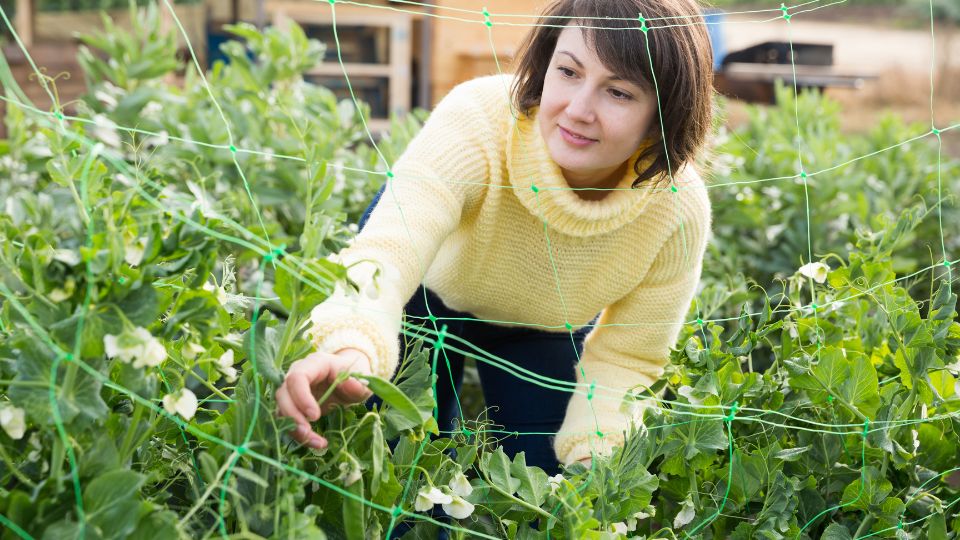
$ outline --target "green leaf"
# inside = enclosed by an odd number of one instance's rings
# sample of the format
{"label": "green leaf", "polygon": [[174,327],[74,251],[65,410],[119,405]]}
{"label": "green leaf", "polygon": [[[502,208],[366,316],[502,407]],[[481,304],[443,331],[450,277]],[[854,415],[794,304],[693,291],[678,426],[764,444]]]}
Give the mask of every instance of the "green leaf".
{"label": "green leaf", "polygon": [[389,410],[383,415],[388,429],[398,432],[420,426],[423,422],[420,412],[412,400],[398,388],[390,382],[373,375],[358,375],[358,377],[369,381],[369,389],[382,399],[385,404],[389,405]]}
{"label": "green leaf", "polygon": [[549,493],[548,480],[548,476],[543,470],[538,467],[532,466],[527,466],[525,460],[525,452],[520,451],[516,454],[510,468],[510,474],[521,482],[516,490],[520,498],[536,506],[541,506]]}
{"label": "green leaf", "polygon": [[174,337],[183,325],[189,323],[191,327],[199,331],[203,339],[211,336],[217,331],[230,329],[230,316],[219,302],[213,293],[202,290],[192,290],[182,293],[177,300],[170,315],[165,321],[163,335],[168,338]]}
{"label": "green leaf", "polygon": [[931,539],[936,538],[948,538],[948,536],[945,517],[943,513],[934,513],[928,520],[926,537]]}
{"label": "green leaf", "polygon": [[729,449],[729,440],[721,421],[696,417],[686,427],[686,438],[684,458],[688,460],[699,454],[712,455],[718,450]]}
{"label": "green leaf", "polygon": [[[277,266],[274,277],[275,282],[274,290],[281,302],[288,310],[292,309],[294,295],[298,295],[298,309],[300,313],[307,313],[315,306],[326,299],[332,293],[332,286],[328,285],[342,276],[331,276],[328,270],[324,266],[304,258],[305,263],[314,275],[301,270],[299,275],[292,274],[285,268]],[[318,289],[313,284],[319,284],[324,288]]]}
{"label": "green leaf", "polygon": [[137,493],[144,480],[144,476],[129,470],[117,469],[104,474],[90,482],[84,490],[83,495],[87,522],[100,530],[105,538],[124,538],[135,529],[139,516],[137,509],[140,503]]}
{"label": "green leaf", "polygon": [[[41,382],[44,386],[15,385],[9,391],[10,399],[18,406],[22,407],[33,421],[41,425],[52,425],[53,417],[50,405],[48,385],[54,360],[51,353],[43,346],[29,337],[16,341],[19,353],[16,363],[16,380],[35,384]],[[64,423],[69,424],[76,420],[89,423],[101,420],[110,412],[101,395],[102,383],[82,369],[77,368],[76,376],[69,388],[63,387],[69,363],[61,360],[56,374],[57,394],[57,405]]]}
{"label": "green leaf", "polygon": [[831,523],[825,530],[820,540],[854,540],[848,529],[837,523]]}
{"label": "green leaf", "polygon": [[164,510],[150,513],[140,519],[135,530],[131,534],[127,540],[162,540],[181,537],[180,531],[178,529],[178,517],[176,513],[168,510]]}
{"label": "green leaf", "polygon": [[491,483],[510,495],[514,494],[521,485],[521,481],[511,475],[512,464],[510,460],[506,455],[501,447],[497,447],[494,452],[490,453],[484,454],[485,462],[483,466]]}
{"label": "green leaf", "polygon": [[[890,481],[880,476],[880,472],[876,467],[868,466],[862,475],[864,482],[859,478],[850,483],[843,491],[842,502],[848,508],[855,508],[868,511],[874,506],[879,506],[893,489]],[[864,485],[861,492],[861,484]]]}
{"label": "green leaf", "polygon": [[806,446],[802,447],[784,449],[777,452],[772,456],[775,458],[784,461],[797,461],[804,454],[810,450],[811,446]]}
{"label": "green leaf", "polygon": [[243,349],[251,363],[251,369],[256,369],[257,373],[278,387],[283,381],[283,374],[278,365],[279,360],[277,356],[281,332],[269,324],[275,320],[270,312],[265,312],[256,320],[256,326],[245,333]]}

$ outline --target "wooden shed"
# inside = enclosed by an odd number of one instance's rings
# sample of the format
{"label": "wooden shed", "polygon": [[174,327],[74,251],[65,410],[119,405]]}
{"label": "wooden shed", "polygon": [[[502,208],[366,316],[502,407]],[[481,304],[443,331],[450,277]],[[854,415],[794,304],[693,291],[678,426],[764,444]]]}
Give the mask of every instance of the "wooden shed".
{"label": "wooden shed", "polygon": [[[389,114],[402,114],[414,107],[431,108],[458,83],[480,75],[507,71],[517,46],[548,0],[428,0],[421,2],[406,0],[339,0],[335,6],[337,35],[345,68],[358,97],[371,105],[374,129],[385,128]],[[345,98],[348,92],[333,37],[333,12],[328,0],[206,0],[199,4],[176,5],[177,17],[183,24],[202,66],[216,59],[218,43],[229,37],[222,30],[223,24],[244,21],[259,25],[284,24],[291,20],[303,26],[309,35],[326,43],[327,53],[323,63],[307,74],[308,79],[327,86]],[[59,70],[71,72],[76,54],[74,31],[89,32],[99,27],[99,12],[37,12],[34,0],[17,0],[15,25],[22,40],[37,54],[55,59]],[[122,26],[127,17],[126,9],[108,12]],[[484,9],[490,14],[491,27],[485,24]]]}

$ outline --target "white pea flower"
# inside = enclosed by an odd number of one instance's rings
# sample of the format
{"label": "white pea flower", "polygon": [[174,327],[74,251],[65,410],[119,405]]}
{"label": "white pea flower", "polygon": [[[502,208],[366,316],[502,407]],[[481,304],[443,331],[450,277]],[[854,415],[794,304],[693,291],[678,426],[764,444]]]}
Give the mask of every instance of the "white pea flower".
{"label": "white pea flower", "polygon": [[676,529],[680,528],[692,521],[695,516],[695,509],[691,500],[688,497],[683,503],[681,511],[676,515],[672,526]]}
{"label": "white pea flower", "polygon": [[135,267],[141,264],[146,246],[146,238],[140,237],[142,238],[131,239],[124,242],[124,259],[130,266]]}
{"label": "white pea flower", "polygon": [[559,473],[553,476],[548,477],[548,483],[550,487],[552,492],[562,485],[564,478],[563,474]]}
{"label": "white pea flower", "polygon": [[133,362],[133,367],[137,368],[142,367],[154,367],[159,365],[166,359],[167,353],[165,348],[160,341],[152,337],[144,346],[144,351],[141,357]]}
{"label": "white pea flower", "polygon": [[915,455],[920,446],[920,442],[918,438],[918,431],[914,429],[911,429],[911,433],[913,446],[913,454]]}
{"label": "white pea flower", "polygon": [[233,367],[234,361],[234,353],[232,349],[228,349],[216,360],[216,364],[219,371],[226,377],[227,381],[231,383],[236,381],[237,377],[237,369]]}
{"label": "white pea flower", "polygon": [[188,389],[184,388],[176,394],[169,394],[164,396],[162,400],[163,406],[166,411],[171,414],[178,414],[187,420],[191,420],[195,414],[198,407],[198,402],[194,393]]}
{"label": "white pea flower", "polygon": [[20,439],[24,436],[26,429],[24,409],[10,405],[0,408],[0,425],[10,438],[16,440]]}
{"label": "white pea flower", "polygon": [[103,114],[98,114],[93,117],[94,125],[93,130],[93,136],[108,146],[118,149],[121,145],[121,140],[117,130],[117,124]]}
{"label": "white pea flower", "polygon": [[415,500],[414,507],[416,511],[421,512],[428,511],[433,508],[435,504],[448,504],[452,502],[453,498],[449,495],[444,493],[438,488],[432,486],[428,488],[424,488],[419,491]]}
{"label": "white pea flower", "polygon": [[64,284],[64,288],[56,288],[51,291],[48,296],[54,302],[61,302],[71,297],[75,289],[75,280],[72,276],[67,278]]}
{"label": "white pea flower", "polygon": [[451,502],[445,503],[442,504],[442,508],[447,514],[455,519],[463,519],[469,516],[473,513],[475,506],[458,495],[454,495]]}
{"label": "white pea flower", "polygon": [[140,114],[142,117],[156,120],[160,119],[160,117],[163,111],[163,106],[159,103],[155,101],[149,101],[141,110]]}
{"label": "white pea flower", "polygon": [[811,262],[802,266],[797,270],[800,274],[806,277],[811,278],[818,283],[824,283],[830,270],[829,266],[821,262]]}
{"label": "white pea flower", "polygon": [[105,335],[103,341],[107,356],[111,358],[117,358],[126,363],[132,363],[134,368],[158,366],[167,356],[166,350],[162,344],[143,327],[137,327],[131,333],[126,330],[118,335]]}
{"label": "white pea flower", "polygon": [[166,130],[162,130],[157,134],[146,137],[143,141],[146,146],[159,147],[166,146],[169,142],[169,135]]}
{"label": "white pea flower", "polygon": [[188,360],[192,360],[196,359],[199,355],[206,351],[204,347],[198,343],[194,342],[190,342],[181,349],[181,353],[184,358]]}
{"label": "white pea flower", "polygon": [[338,118],[341,126],[349,126],[353,124],[353,120],[355,113],[355,109],[353,103],[349,100],[341,100],[337,105]]}
{"label": "white pea flower", "polygon": [[611,531],[617,534],[622,535],[626,535],[629,530],[625,522],[617,522],[610,525]]}
{"label": "white pea flower", "polygon": [[53,255],[54,259],[65,263],[70,266],[76,266],[81,262],[81,258],[78,252],[74,250],[64,249],[55,249]]}
{"label": "white pea flower", "polygon": [[362,473],[359,468],[354,464],[344,462],[339,464],[340,474],[340,480],[343,482],[344,486],[350,486],[362,478]]}
{"label": "white pea flower", "polygon": [[458,472],[451,481],[449,485],[450,490],[456,495],[463,497],[469,496],[473,490],[472,486],[467,478],[462,472]]}

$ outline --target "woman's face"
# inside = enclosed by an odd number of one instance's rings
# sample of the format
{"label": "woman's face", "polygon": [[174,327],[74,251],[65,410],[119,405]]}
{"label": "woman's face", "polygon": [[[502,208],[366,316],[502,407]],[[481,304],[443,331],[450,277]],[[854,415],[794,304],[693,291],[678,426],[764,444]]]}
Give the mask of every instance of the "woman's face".
{"label": "woman's face", "polygon": [[654,94],[639,85],[609,72],[586,42],[581,28],[567,26],[560,34],[545,78],[538,117],[541,134],[553,160],[558,164],[571,187],[613,187],[625,172],[623,167],[647,135],[657,104]]}

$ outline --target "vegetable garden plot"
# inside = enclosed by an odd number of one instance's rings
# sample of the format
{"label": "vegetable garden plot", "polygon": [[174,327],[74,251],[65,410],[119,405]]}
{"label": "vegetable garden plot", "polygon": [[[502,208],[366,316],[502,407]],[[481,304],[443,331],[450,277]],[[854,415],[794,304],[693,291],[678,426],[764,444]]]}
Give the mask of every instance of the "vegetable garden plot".
{"label": "vegetable garden plot", "polygon": [[[960,325],[956,321],[959,165],[939,152],[943,139],[958,136],[960,125],[911,126],[891,118],[866,135],[842,136],[832,102],[783,87],[778,108],[753,110],[749,126],[733,134],[721,128],[713,150],[714,236],[699,291],[665,377],[651,389],[634,389],[622,407],[653,400],[621,449],[552,477],[497,448],[498,426],[465,416],[460,431],[439,433],[435,419],[436,366],[450,350],[554,386],[436,326],[403,325],[404,337],[418,343],[393,381],[371,379],[370,386],[386,403],[374,412],[360,406],[335,410],[314,426],[331,441],[325,453],[298,448],[286,434],[291,422],[276,418],[273,394],[287,365],[312,349],[302,331],[312,310],[349,271],[324,259],[352,241],[354,223],[419,125],[417,117],[395,123],[389,139],[373,142],[364,127],[365,110],[299,78],[323,53],[294,26],[288,32],[232,27],[254,53],[252,61],[238,41],[225,46],[231,61],[202,75],[189,68],[183,90],[161,82],[176,67],[174,39],[157,32],[153,10],[132,35],[112,29],[84,41],[122,63],[82,56],[91,91],[72,113],[36,110],[5,77],[9,139],[1,149],[2,241],[0,254],[0,520],[3,538],[382,537],[392,535],[532,538],[632,537],[645,538],[952,538],[960,527],[958,514]],[[783,26],[817,2],[757,14]],[[567,389],[598,399],[620,399],[615,389],[592,385]],[[473,16],[491,32],[512,18],[475,9]],[[468,16],[438,8],[436,16]]]}

